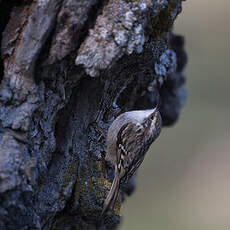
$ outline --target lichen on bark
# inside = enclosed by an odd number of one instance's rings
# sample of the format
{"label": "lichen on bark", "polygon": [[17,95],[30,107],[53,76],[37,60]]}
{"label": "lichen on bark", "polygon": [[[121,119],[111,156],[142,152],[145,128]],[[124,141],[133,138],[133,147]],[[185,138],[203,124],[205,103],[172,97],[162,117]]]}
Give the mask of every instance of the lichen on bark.
{"label": "lichen on bark", "polygon": [[105,133],[116,116],[122,112],[131,110],[152,108],[160,98],[160,110],[163,120],[163,125],[171,125],[177,120],[186,96],[184,88],[185,77],[183,72],[186,61],[183,37],[172,34],[172,24],[181,10],[181,0],[141,0],[137,1],[119,0],[102,1],[98,0],[72,0],[38,1],[16,0],[7,5],[7,0],[0,0],[0,8],[5,7],[5,14],[0,15],[1,27],[1,64],[4,68],[1,73],[0,98],[0,229],[114,229],[120,221],[120,207],[126,196],[131,194],[135,187],[135,177],[121,187],[120,194],[114,209],[107,216],[103,222],[99,223],[98,218],[102,209],[104,200],[110,188],[113,177],[113,167],[105,161],[105,140],[100,137],[99,126]]}

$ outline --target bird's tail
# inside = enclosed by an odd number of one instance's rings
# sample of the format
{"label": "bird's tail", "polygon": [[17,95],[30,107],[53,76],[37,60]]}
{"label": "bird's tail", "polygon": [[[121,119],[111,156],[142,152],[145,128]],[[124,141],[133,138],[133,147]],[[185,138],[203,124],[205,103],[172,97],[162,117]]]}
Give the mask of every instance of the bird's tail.
{"label": "bird's tail", "polygon": [[115,167],[115,174],[113,182],[110,190],[108,195],[107,196],[107,197],[104,202],[104,206],[100,216],[100,218],[102,218],[108,210],[109,209],[113,209],[115,203],[118,195],[120,184],[120,180],[119,173],[117,167]]}

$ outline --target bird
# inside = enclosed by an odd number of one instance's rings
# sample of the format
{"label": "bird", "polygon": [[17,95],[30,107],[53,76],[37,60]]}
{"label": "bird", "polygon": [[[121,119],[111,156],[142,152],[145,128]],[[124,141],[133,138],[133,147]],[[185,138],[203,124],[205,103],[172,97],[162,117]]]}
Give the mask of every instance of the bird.
{"label": "bird", "polygon": [[113,182],[109,192],[104,202],[104,205],[100,217],[101,219],[106,214],[109,209],[113,209],[115,203],[119,192],[120,184],[125,183],[129,180],[136,171],[140,165],[143,161],[146,153],[151,145],[154,141],[160,134],[161,130],[162,122],[161,116],[157,105],[154,109],[144,110],[135,110],[123,113],[118,116],[112,123],[108,130],[106,141],[106,153],[105,160],[109,162],[114,166],[115,170]]}

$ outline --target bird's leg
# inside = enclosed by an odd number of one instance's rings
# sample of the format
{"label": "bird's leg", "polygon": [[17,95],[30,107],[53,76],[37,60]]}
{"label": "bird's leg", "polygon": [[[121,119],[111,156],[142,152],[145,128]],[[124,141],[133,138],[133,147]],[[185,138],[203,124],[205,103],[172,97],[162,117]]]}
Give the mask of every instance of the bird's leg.
{"label": "bird's leg", "polygon": [[96,122],[91,123],[91,124],[94,129],[94,131],[95,129],[98,134],[99,132],[99,136],[97,140],[98,141],[99,141],[103,138],[102,137],[106,139],[106,135],[105,132],[98,123],[99,122],[94,121]]}
{"label": "bird's leg", "polygon": [[106,139],[106,135],[103,129],[98,125],[97,124],[97,129],[100,133],[100,135],[97,140],[98,141],[100,141],[103,136],[105,140]]}

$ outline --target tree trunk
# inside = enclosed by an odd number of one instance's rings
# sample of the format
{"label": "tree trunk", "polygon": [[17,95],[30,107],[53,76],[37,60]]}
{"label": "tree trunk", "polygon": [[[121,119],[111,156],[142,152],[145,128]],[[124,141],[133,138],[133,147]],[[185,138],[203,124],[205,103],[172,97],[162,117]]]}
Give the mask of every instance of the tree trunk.
{"label": "tree trunk", "polygon": [[121,187],[121,193],[113,211],[99,224],[98,218],[102,209],[104,200],[110,188],[113,177],[113,167],[105,161],[105,139],[100,137],[102,129],[106,133],[109,126],[116,116],[122,112],[131,110],[152,108],[160,97],[160,109],[164,126],[173,124],[177,119],[186,95],[183,87],[185,79],[183,71],[186,61],[186,55],[183,49],[184,42],[183,37],[172,34],[172,26],[176,17],[181,11],[181,0],[143,0],[139,1],[123,0],[30,0],[0,0],[0,37],[1,35],[0,86],[0,229],[102,229],[114,229],[120,221],[119,209],[124,198],[132,193],[135,186],[135,177]]}

